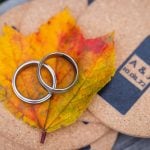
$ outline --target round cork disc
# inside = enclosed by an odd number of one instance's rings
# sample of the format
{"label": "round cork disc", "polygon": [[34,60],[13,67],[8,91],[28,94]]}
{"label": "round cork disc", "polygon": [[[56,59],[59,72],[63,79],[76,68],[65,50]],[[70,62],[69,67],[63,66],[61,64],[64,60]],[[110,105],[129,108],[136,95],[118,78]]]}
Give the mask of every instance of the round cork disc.
{"label": "round cork disc", "polygon": [[[0,107],[0,140],[1,148],[4,149],[11,147],[11,149],[16,149],[14,150],[20,149],[24,150],[25,149],[33,149],[31,150],[38,149],[55,149],[55,150],[59,149],[64,150],[77,149],[86,145],[87,145],[92,142],[99,138],[109,131],[110,129],[101,124],[91,113],[87,112],[86,111],[80,119],[74,124],[70,126],[47,135],[46,139],[45,144],[40,144],[40,138],[41,134],[40,130],[36,129],[34,129],[13,117],[1,104]],[[11,25],[12,23],[14,26],[14,22],[19,22],[19,24],[15,24],[19,31],[20,29],[20,21],[22,25],[22,23],[19,19],[23,17],[18,17],[18,20],[17,19],[12,19]],[[25,17],[29,13],[20,10],[19,12],[21,15],[21,11]],[[11,12],[12,17],[10,18],[15,18],[16,14],[16,12],[15,11],[14,16]],[[30,3],[29,9],[31,9],[32,5]],[[30,2],[34,4],[36,3],[34,2]],[[7,21],[9,24],[9,19]],[[53,6],[49,6],[50,8]]]}
{"label": "round cork disc", "polygon": [[22,19],[22,18],[24,15],[29,6],[29,3],[31,2],[26,3],[21,5],[19,5],[14,8],[13,8],[1,16],[0,17],[0,32],[2,32],[2,29],[4,25],[8,25],[13,26],[16,28],[20,28],[21,23]]}
{"label": "round cork disc", "polygon": [[[31,1],[30,9],[29,7],[28,12],[22,21],[22,24],[20,29],[23,34],[29,34],[29,33],[37,31],[41,24],[42,24],[48,21],[49,18],[54,15],[58,12],[62,10],[67,7],[69,8],[74,16],[74,17],[78,18],[77,17],[84,12],[88,5],[87,0],[78,1],[78,2],[74,0],[67,0],[63,1],[59,0],[36,0],[32,2]],[[37,10],[38,8],[38,12]]]}
{"label": "round cork disc", "polygon": [[[110,130],[110,129],[101,124],[101,123],[88,112],[81,118],[75,123],[72,125],[62,129],[55,131],[57,132],[49,133],[47,135],[46,140],[44,144],[40,144],[41,131],[37,129],[34,129],[13,117],[8,111],[4,109],[2,105],[0,105],[0,112],[1,110],[0,119],[0,125],[1,123],[0,130],[0,138],[4,139],[0,141],[1,147],[2,148],[8,147],[11,145],[12,149],[16,150],[21,148],[24,149],[33,149],[31,150],[38,149],[46,149],[44,150],[52,149],[59,150],[60,146],[62,150],[64,150],[77,149],[86,145],[87,145],[101,137]],[[1,142],[4,140],[8,141],[4,143]]]}
{"label": "round cork disc", "polygon": [[109,131],[104,135],[91,144],[89,146],[91,150],[101,150],[99,149],[106,150],[111,150],[117,138],[118,133],[116,131],[110,130],[112,131]]}
{"label": "round cork disc", "polygon": [[109,32],[115,31],[116,60],[116,67],[117,71],[111,82],[99,92],[99,95],[95,96],[89,110],[105,124],[111,128],[121,132],[127,134],[140,137],[150,137],[150,100],[150,66],[149,68],[150,62],[150,21],[149,17],[150,11],[150,1],[146,0],[140,1],[141,0],[133,1],[128,0],[124,1],[112,1],[102,0],[94,2],[80,18],[78,22],[80,26],[85,33],[87,37],[96,37],[105,34]]}
{"label": "round cork disc", "polygon": [[[84,145],[84,149],[86,147],[91,149],[93,150],[97,150],[101,149],[106,150],[111,150],[116,140],[117,136],[117,132],[111,130],[109,131],[108,131],[102,136],[92,143],[88,145]],[[22,144],[17,143],[12,140],[11,138],[5,137],[0,136],[0,144],[1,144],[3,149],[21,150],[25,150],[27,149],[31,150],[31,149],[33,150],[33,148],[29,148],[29,147]],[[69,149],[70,147],[64,147],[65,150],[71,150]],[[48,148],[57,148],[55,147],[51,147],[51,146]],[[75,148],[79,147],[80,143],[77,147],[76,145]],[[56,147],[58,148],[54,150],[56,150],[60,148],[61,147]],[[59,145],[57,146],[61,146],[63,145]],[[2,143],[7,143],[5,144]],[[55,144],[57,144],[56,142]],[[72,145],[71,147],[72,148]]]}

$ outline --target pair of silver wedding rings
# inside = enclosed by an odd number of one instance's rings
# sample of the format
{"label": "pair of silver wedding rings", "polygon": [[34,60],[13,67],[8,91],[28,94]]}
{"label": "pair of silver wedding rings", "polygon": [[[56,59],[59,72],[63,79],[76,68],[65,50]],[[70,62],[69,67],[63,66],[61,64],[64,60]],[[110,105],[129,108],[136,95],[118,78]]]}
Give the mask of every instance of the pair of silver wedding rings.
{"label": "pair of silver wedding rings", "polygon": [[[55,93],[62,93],[66,92],[71,88],[74,86],[78,79],[78,66],[74,59],[68,55],[64,53],[59,52],[55,52],[55,53],[48,54],[48,55],[44,57],[41,61],[37,61],[35,60],[29,61],[25,63],[18,67],[14,74],[12,81],[12,84],[13,90],[17,97],[21,100],[27,103],[32,104],[38,104],[46,101],[51,98],[52,94]],[[26,68],[31,66],[32,65],[37,65],[37,77],[39,82],[47,92],[47,95],[41,98],[37,99],[31,99],[24,96],[20,93],[17,87],[16,80],[17,82],[17,77],[22,70]],[[75,75],[74,79],[71,84],[70,84],[65,88],[57,88],[57,80],[56,75],[53,69],[47,64],[45,64],[46,60],[48,60],[50,58],[54,58],[57,57],[61,57],[65,59],[70,63],[71,63],[74,69]],[[46,68],[51,75],[52,79],[52,85],[50,86],[44,82],[44,80],[42,78],[41,71],[42,67]]]}

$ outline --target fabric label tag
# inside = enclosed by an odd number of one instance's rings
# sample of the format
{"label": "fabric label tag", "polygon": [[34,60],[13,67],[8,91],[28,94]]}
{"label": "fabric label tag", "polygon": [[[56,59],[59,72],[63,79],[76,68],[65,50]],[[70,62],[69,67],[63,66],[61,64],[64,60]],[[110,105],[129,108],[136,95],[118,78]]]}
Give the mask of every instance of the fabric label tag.
{"label": "fabric label tag", "polygon": [[125,61],[118,69],[116,73],[111,82],[104,87],[98,94],[121,113],[125,115],[134,104],[144,93],[149,87],[150,85],[150,36],[148,36],[140,45]]}

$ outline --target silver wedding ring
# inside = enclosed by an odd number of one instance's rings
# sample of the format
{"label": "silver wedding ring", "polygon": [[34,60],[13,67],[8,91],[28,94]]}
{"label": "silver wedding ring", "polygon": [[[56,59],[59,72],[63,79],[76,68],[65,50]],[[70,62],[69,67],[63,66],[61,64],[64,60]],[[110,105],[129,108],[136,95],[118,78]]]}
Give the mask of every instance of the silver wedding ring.
{"label": "silver wedding ring", "polygon": [[[73,58],[72,58],[64,53],[58,52],[54,52],[56,53],[52,53],[46,56],[42,59],[38,65],[38,75],[37,73],[39,81],[44,88],[47,89],[48,92],[57,93],[62,93],[66,92],[71,88],[73,87],[76,82],[78,78],[78,67],[76,63]],[[55,58],[56,57],[62,57],[66,59],[66,60],[72,64],[75,72],[75,77],[73,81],[70,85],[65,88],[58,88],[60,89],[53,87],[52,87],[46,84],[43,80],[41,74],[41,68],[47,59],[51,58]]]}
{"label": "silver wedding ring", "polygon": [[[29,61],[25,63],[18,67],[14,74],[13,78],[12,79],[12,87],[14,92],[18,98],[24,102],[31,104],[38,104],[46,101],[51,98],[53,92],[54,93],[62,93],[66,92],[71,88],[74,86],[78,79],[78,67],[76,63],[73,58],[68,55],[64,53],[58,52],[54,52],[56,53],[52,53],[44,57],[41,61],[37,61],[35,60]],[[17,78],[20,72],[24,69],[31,66],[32,65],[37,65],[37,75],[39,82],[46,91],[47,89],[47,95],[41,98],[37,99],[30,99],[22,95],[19,91],[16,84]],[[72,64],[73,67],[75,72],[75,77],[71,84],[69,85],[65,88],[57,88],[57,79],[54,71],[49,65],[45,64],[45,61],[50,58],[54,58],[55,57],[62,57]],[[50,86],[46,84],[42,78],[41,73],[41,71],[42,67],[46,68],[51,75],[52,79],[52,85]]]}
{"label": "silver wedding ring", "polygon": [[[18,90],[16,84],[16,80],[19,73],[20,72],[27,67],[33,65],[38,65],[39,63],[39,61],[29,61],[25,63],[20,66],[19,66],[14,75],[12,80],[12,84],[13,90],[17,97],[23,101],[27,103],[34,104],[42,103],[43,102],[49,99],[52,95],[53,94],[48,92],[48,94],[42,98],[38,99],[35,99],[33,100],[23,96]],[[54,87],[55,89],[56,85],[56,78],[55,73],[51,67],[45,64],[42,65],[48,70],[52,77],[52,87]]]}

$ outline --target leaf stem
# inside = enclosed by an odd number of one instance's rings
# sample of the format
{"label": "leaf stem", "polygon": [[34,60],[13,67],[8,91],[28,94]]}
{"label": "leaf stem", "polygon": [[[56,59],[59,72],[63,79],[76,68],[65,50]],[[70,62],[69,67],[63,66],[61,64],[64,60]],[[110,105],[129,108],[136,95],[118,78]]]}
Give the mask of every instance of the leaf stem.
{"label": "leaf stem", "polygon": [[41,139],[40,143],[44,144],[46,137],[47,132],[46,131],[42,131]]}

